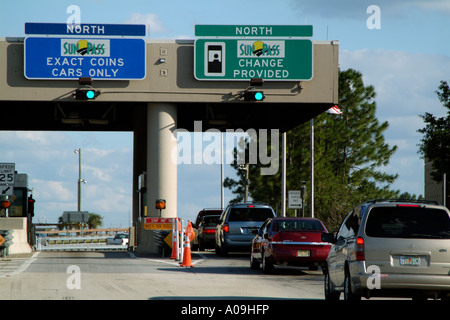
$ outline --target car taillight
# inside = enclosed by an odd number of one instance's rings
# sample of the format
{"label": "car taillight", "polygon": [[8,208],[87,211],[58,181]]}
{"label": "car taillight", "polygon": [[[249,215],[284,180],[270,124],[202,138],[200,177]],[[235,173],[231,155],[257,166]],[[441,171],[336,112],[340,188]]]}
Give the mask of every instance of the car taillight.
{"label": "car taillight", "polygon": [[275,233],[277,234],[273,235],[271,241],[273,242],[277,242],[281,241],[281,238],[279,233]]}
{"label": "car taillight", "polygon": [[227,233],[229,232],[229,225],[228,224],[224,224],[223,229],[224,232]]}
{"label": "car taillight", "polygon": [[203,233],[208,234],[210,234],[215,233],[215,229],[203,229]]}
{"label": "car taillight", "polygon": [[364,261],[365,260],[364,247],[364,240],[362,237],[358,237],[356,240],[356,260],[360,261]]}

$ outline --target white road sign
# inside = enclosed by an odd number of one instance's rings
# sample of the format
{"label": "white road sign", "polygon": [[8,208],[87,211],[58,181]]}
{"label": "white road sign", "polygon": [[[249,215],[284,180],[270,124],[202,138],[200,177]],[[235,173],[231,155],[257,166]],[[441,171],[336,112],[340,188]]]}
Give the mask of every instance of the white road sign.
{"label": "white road sign", "polygon": [[15,163],[0,163],[0,186],[14,186],[15,170]]}
{"label": "white road sign", "polygon": [[288,193],[288,208],[293,209],[300,209],[302,208],[302,204],[301,191],[299,190],[289,190]]}

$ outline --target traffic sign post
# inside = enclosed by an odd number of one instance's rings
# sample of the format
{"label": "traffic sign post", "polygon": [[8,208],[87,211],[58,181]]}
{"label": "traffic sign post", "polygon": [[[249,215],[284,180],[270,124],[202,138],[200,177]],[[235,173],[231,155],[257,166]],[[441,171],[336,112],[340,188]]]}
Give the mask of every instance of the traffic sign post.
{"label": "traffic sign post", "polygon": [[146,75],[146,48],[144,39],[100,38],[68,38],[46,37],[27,37],[25,41],[25,61],[24,74],[27,79],[68,80],[76,80],[82,77],[88,77],[92,79],[109,80],[133,80],[144,79]]}

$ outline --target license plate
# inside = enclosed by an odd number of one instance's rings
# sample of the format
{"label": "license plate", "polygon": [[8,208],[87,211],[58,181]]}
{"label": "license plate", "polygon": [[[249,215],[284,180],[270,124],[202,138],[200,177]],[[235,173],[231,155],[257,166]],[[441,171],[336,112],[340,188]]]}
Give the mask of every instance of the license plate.
{"label": "license plate", "polygon": [[300,257],[309,257],[310,255],[310,250],[297,250],[297,256]]}
{"label": "license plate", "polygon": [[420,266],[420,257],[418,256],[400,256],[400,265],[405,266]]}

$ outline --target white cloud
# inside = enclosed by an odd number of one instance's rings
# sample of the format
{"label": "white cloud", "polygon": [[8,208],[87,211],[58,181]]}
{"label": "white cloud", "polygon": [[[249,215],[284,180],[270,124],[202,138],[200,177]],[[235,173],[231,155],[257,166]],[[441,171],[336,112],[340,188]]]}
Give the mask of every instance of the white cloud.
{"label": "white cloud", "polygon": [[141,14],[143,13],[132,13],[127,19],[125,23],[132,24],[144,24],[148,26],[150,26],[150,30],[151,34],[158,33],[163,33],[168,31],[167,27],[165,25],[159,18],[156,13]]}
{"label": "white cloud", "polygon": [[394,1],[390,0],[379,0],[375,1],[371,0],[342,0],[338,1],[332,0],[318,0],[314,1],[298,0],[291,0],[294,9],[301,11],[305,16],[312,15],[335,19],[367,19],[368,16],[366,10],[371,5],[377,5],[381,10],[382,16],[401,17],[408,15],[411,11],[412,8],[424,9],[441,13],[443,12],[447,14],[450,13],[450,4],[448,0],[411,0],[407,1],[401,0]]}
{"label": "white cloud", "polygon": [[389,126],[384,135],[387,142],[391,145],[397,145],[398,149],[391,159],[390,163],[385,169],[390,173],[399,173],[399,178],[391,187],[416,194],[423,194],[423,161],[418,153],[418,145],[422,136],[416,131],[424,126],[423,121],[419,116],[427,112],[442,116],[447,110],[441,105],[435,93],[441,80],[447,80],[450,73],[450,56],[436,54],[410,53],[401,51],[377,49],[373,50],[364,49],[355,51],[341,50],[340,55],[341,70],[352,68],[362,72],[365,85],[373,85],[377,94],[375,100],[377,104],[377,116],[380,121],[389,121]]}
{"label": "white cloud", "polygon": [[33,188],[33,194],[35,199],[39,199],[39,202],[51,201],[66,202],[74,201],[76,197],[76,186],[74,183],[73,188],[67,188],[67,183],[68,182],[37,179],[30,179],[29,186]]}
{"label": "white cloud", "polygon": [[386,117],[394,115],[398,116],[419,115],[425,112],[444,113],[444,110],[438,100],[435,92],[441,80],[446,80],[450,71],[450,57],[438,54],[412,53],[400,51],[379,49],[375,50],[364,49],[356,51],[340,50],[341,69],[353,68],[360,71],[364,78],[365,84],[373,85],[377,94],[376,98],[379,114]]}
{"label": "white cloud", "polygon": [[429,10],[436,11],[448,14],[450,14],[450,1],[446,0],[423,0],[419,1],[415,1],[416,5],[421,8]]}

